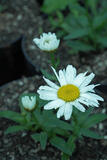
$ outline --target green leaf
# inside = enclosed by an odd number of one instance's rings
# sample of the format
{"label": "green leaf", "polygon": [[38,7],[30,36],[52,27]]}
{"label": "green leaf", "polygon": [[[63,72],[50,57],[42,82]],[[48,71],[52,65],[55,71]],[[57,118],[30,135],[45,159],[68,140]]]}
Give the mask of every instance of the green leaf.
{"label": "green leaf", "polygon": [[0,113],[0,117],[9,119],[19,123],[24,123],[25,121],[24,117],[19,113],[18,113],[11,111],[1,111]]}
{"label": "green leaf", "polygon": [[35,118],[38,122],[38,123],[42,125],[44,121],[43,118],[43,117],[40,110],[36,109],[33,113],[33,114]]}
{"label": "green leaf", "polygon": [[86,51],[95,50],[91,45],[87,44],[84,42],[76,40],[77,41],[71,41],[67,42],[67,45],[70,47],[75,51],[81,51],[85,52]]}
{"label": "green leaf", "polygon": [[54,130],[53,130],[55,134],[60,135],[65,137],[69,137],[70,136],[70,132],[69,132],[66,130],[64,130],[60,128],[54,128]]}
{"label": "green leaf", "polygon": [[48,128],[48,127],[55,128],[60,128],[66,130],[70,130],[68,131],[72,130],[72,126],[68,123],[61,120],[57,118],[55,114],[54,114],[50,111],[43,111],[43,116],[42,116],[44,120],[45,124],[44,122],[44,126]]}
{"label": "green leaf", "polygon": [[95,107],[88,107],[90,108],[85,111],[86,112],[82,112],[78,111],[75,107],[74,109],[74,113],[73,114],[77,119],[79,124],[84,124],[85,121],[87,121],[88,117],[92,112],[94,108]]}
{"label": "green leaf", "polygon": [[97,15],[93,20],[93,26],[94,28],[98,28],[106,24],[107,24],[107,11],[102,15]]}
{"label": "green leaf", "polygon": [[42,150],[44,150],[46,148],[47,140],[48,136],[47,138],[47,133],[46,132],[42,132],[40,133],[36,133],[31,135],[31,136],[33,139],[34,140],[37,142],[38,140],[40,142]]}
{"label": "green leaf", "polygon": [[[86,14],[86,10],[84,6],[83,8],[82,5],[81,5],[74,0],[74,2],[73,2],[69,4],[69,8],[72,14],[76,16],[77,17],[82,14],[85,15]],[[72,1],[73,1],[73,0],[72,0]]]}
{"label": "green leaf", "polygon": [[70,0],[50,0],[52,1],[48,0],[44,0],[44,2],[42,8],[41,8],[43,12],[47,13],[48,14],[61,10],[65,8],[70,2]]}
{"label": "green leaf", "polygon": [[83,129],[81,132],[82,135],[88,137],[98,139],[103,139],[104,137],[105,136],[100,136],[97,132],[89,130],[90,129]]}
{"label": "green leaf", "polygon": [[5,134],[17,132],[22,131],[27,129],[25,126],[17,125],[9,127],[8,127],[5,132]]}
{"label": "green leaf", "polygon": [[93,115],[88,117],[87,121],[84,122],[83,127],[85,128],[89,128],[104,120],[107,119],[107,115],[105,114],[95,114]]}
{"label": "green leaf", "polygon": [[55,75],[53,75],[47,72],[46,70],[42,69],[41,70],[42,74],[47,78],[51,80],[55,80],[56,81],[57,80]]}
{"label": "green leaf", "polygon": [[103,37],[99,37],[98,40],[98,41],[103,47],[107,47],[107,37],[101,36]]}
{"label": "green leaf", "polygon": [[87,7],[91,8],[91,9],[93,13],[96,11],[96,8],[98,4],[98,0],[86,0]]}
{"label": "green leaf", "polygon": [[70,29],[70,34],[65,37],[64,39],[66,40],[71,39],[75,39],[83,37],[87,35],[88,35],[89,31],[88,29],[82,28],[75,28],[71,30]]}
{"label": "green leaf", "polygon": [[51,144],[63,152],[71,156],[72,155],[72,151],[71,150],[67,145],[67,144],[64,139],[61,138],[57,136],[56,136],[52,138],[51,137],[50,142]]}

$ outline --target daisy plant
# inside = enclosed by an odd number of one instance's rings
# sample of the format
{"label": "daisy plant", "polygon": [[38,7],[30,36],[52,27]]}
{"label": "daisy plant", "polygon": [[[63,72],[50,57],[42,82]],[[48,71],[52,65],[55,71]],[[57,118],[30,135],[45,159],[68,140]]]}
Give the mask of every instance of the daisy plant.
{"label": "daisy plant", "polygon": [[44,33],[39,37],[41,38],[34,38],[33,40],[35,44],[36,44],[38,48],[44,52],[48,53],[50,56],[50,60],[51,64],[54,68],[58,68],[57,67],[59,64],[59,59],[55,59],[55,53],[57,49],[59,46],[60,40],[58,39],[57,38],[55,34],[56,33],[47,32],[49,33]]}
{"label": "daisy plant", "polygon": [[69,160],[73,153],[76,149],[76,143],[78,139],[83,140],[84,137],[88,137],[98,139],[104,138],[104,136],[100,135],[96,132],[95,133],[95,128],[91,127],[104,120],[107,119],[107,115],[103,113],[94,113],[93,109],[96,107],[99,108],[99,101],[103,101],[103,98],[95,93],[95,87],[100,84],[89,84],[95,76],[93,73],[89,74],[87,72],[83,73],[77,74],[76,68],[71,65],[67,65],[66,69],[60,70],[58,74],[52,66],[52,69],[56,77],[57,81],[53,82],[45,77],[43,77],[47,85],[40,86],[37,91],[37,93],[30,93],[22,94],[19,99],[20,113],[15,112],[11,111],[0,111],[0,117],[7,118],[16,122],[16,125],[10,126],[6,129],[5,133],[12,133],[20,131],[30,131],[29,133],[32,139],[37,142],[41,143],[41,150],[45,150],[47,143],[49,143],[61,151],[61,160]]}

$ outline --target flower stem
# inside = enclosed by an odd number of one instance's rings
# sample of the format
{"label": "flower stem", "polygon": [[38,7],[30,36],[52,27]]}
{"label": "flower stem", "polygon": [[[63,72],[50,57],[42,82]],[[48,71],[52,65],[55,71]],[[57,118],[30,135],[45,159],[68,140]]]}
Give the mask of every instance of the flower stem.
{"label": "flower stem", "polygon": [[53,53],[50,53],[50,56],[51,64],[53,68],[57,69],[58,66],[60,62],[61,61],[57,58],[56,60],[55,56],[55,52],[51,52]]}
{"label": "flower stem", "polygon": [[56,69],[55,61],[55,57],[54,53],[50,53],[50,55],[51,63],[52,67]]}

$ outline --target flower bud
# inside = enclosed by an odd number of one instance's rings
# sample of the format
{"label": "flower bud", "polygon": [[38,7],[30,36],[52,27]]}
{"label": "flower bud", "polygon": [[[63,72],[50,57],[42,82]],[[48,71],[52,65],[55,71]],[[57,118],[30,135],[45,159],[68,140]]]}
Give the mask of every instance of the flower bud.
{"label": "flower bud", "polygon": [[26,95],[21,98],[21,102],[24,108],[25,109],[29,111],[31,111],[35,108],[36,104],[36,96],[32,96],[34,95],[30,96]]}
{"label": "flower bud", "polygon": [[55,34],[56,33],[47,32],[49,33],[44,33],[40,36],[40,40],[39,38],[34,38],[33,40],[36,45],[43,51],[48,52],[53,52],[58,48],[60,41],[61,40],[58,40]]}

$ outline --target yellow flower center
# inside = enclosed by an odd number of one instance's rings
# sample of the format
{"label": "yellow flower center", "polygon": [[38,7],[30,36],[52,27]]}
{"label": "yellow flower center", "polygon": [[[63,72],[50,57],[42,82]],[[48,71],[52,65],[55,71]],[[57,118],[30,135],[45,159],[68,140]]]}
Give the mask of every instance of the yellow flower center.
{"label": "yellow flower center", "polygon": [[80,93],[79,88],[72,84],[67,84],[69,85],[65,85],[61,87],[60,87],[57,93],[58,98],[59,98],[67,102],[69,102],[73,101],[79,97],[80,95]]}

